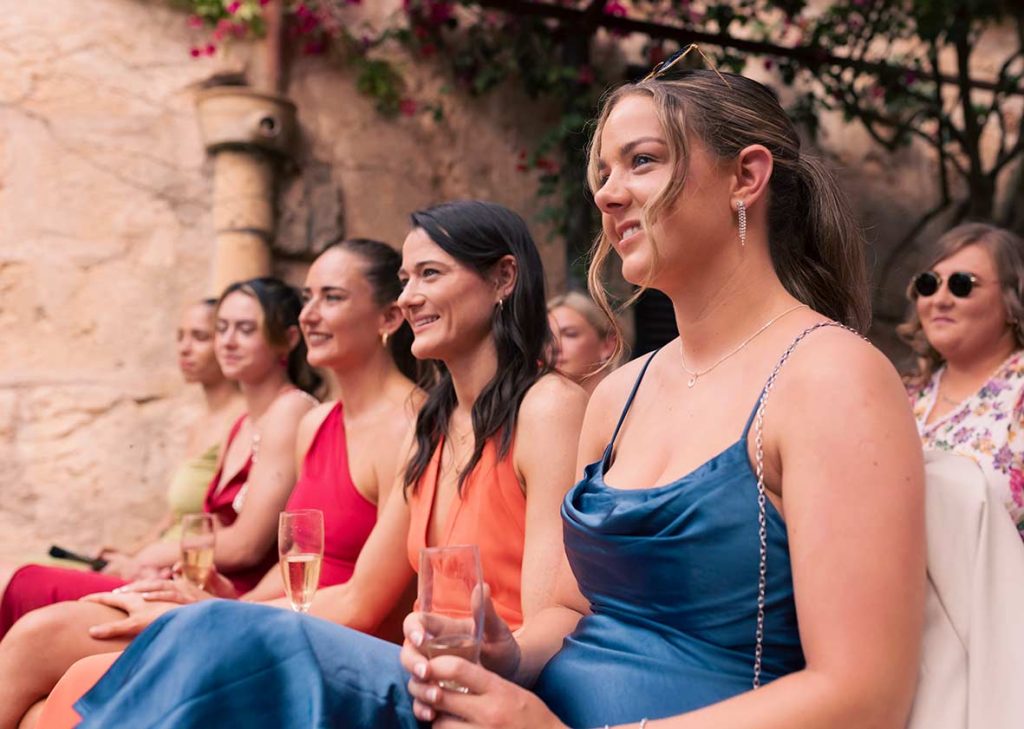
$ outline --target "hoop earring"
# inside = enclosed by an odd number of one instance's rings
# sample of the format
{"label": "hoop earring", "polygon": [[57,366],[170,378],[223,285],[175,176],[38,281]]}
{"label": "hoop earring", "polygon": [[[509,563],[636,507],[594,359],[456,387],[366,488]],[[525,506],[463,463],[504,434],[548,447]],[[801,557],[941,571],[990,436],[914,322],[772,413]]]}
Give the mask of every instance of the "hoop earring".
{"label": "hoop earring", "polygon": [[389,333],[386,331],[381,334],[381,339],[382,347],[387,348],[388,344],[389,337]]}
{"label": "hoop earring", "polygon": [[738,217],[738,235],[741,247],[745,247],[747,232],[747,220],[746,207],[743,200],[739,200],[736,202],[736,206]]}

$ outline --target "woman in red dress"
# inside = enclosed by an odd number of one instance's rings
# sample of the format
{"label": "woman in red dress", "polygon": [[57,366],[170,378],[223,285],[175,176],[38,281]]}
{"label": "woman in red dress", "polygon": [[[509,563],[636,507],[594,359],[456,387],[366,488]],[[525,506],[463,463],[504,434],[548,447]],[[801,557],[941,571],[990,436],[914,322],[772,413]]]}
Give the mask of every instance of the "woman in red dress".
{"label": "woman in red dress", "polygon": [[[406,439],[423,396],[412,380],[420,379],[421,365],[410,355],[411,333],[394,302],[400,292],[397,271],[402,259],[387,243],[351,238],[331,246],[311,265],[302,294],[304,305],[298,320],[308,347],[308,364],[332,371],[340,399],[312,408],[299,423],[296,447],[300,474],[286,508],[317,508],[325,513],[325,549],[320,584],[324,586],[346,582],[356,559],[377,518],[377,505],[384,503],[399,467],[400,451],[393,445]],[[200,591],[182,591],[183,585],[163,580],[143,580],[122,592],[96,596],[104,605],[91,602],[64,603],[37,612],[0,645],[0,675],[20,674],[4,697],[13,718],[50,689],[64,670],[79,657],[122,648],[137,630],[135,617],[125,617],[124,608],[147,597],[183,602],[211,596]],[[280,570],[271,568],[256,587],[242,597],[245,601],[271,600],[284,595]],[[219,597],[239,597],[239,591],[220,574],[215,574],[206,587]],[[26,672],[26,654],[44,655],[31,661],[31,670]],[[90,637],[89,627],[106,624],[91,632],[102,641]],[[8,710],[0,707],[0,726]]]}

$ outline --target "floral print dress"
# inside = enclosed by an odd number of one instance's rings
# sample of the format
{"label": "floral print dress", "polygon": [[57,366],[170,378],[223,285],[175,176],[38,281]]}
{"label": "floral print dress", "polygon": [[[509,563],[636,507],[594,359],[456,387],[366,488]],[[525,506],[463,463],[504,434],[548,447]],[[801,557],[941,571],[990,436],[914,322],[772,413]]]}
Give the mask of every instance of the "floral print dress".
{"label": "floral print dress", "polygon": [[914,415],[924,447],[947,451],[973,458],[982,468],[995,494],[1003,501],[1024,540],[1024,350],[1017,350],[1005,361],[979,391],[956,406],[946,416],[926,425],[926,421],[934,406],[945,367],[938,369],[927,384],[910,392]]}

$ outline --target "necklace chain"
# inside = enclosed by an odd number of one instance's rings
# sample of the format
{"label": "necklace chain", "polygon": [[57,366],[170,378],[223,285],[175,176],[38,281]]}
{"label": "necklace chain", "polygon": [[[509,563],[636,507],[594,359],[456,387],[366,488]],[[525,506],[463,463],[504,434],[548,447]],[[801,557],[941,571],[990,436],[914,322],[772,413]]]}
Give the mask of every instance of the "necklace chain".
{"label": "necklace chain", "polygon": [[690,388],[694,387],[700,377],[709,373],[725,361],[739,352],[752,341],[776,322],[788,314],[801,308],[807,308],[807,304],[799,304],[782,312],[769,320],[751,335],[744,340],[734,349],[730,351],[708,367],[702,370],[692,370],[686,365],[681,347],[680,354],[680,360],[682,367],[686,373],[690,375],[687,385]]}

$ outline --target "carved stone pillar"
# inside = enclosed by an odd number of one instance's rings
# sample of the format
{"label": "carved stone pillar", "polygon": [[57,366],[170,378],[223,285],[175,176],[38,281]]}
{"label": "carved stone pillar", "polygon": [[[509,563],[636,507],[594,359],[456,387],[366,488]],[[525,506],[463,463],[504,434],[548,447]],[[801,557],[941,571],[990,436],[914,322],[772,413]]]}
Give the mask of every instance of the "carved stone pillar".
{"label": "carved stone pillar", "polygon": [[270,246],[274,233],[275,179],[278,163],[289,155],[295,131],[296,107],[286,98],[258,92],[246,86],[217,86],[201,91],[197,102],[201,131],[207,151],[214,157],[213,218],[216,237],[209,290],[210,296],[218,296],[225,286],[237,280],[270,274]]}

